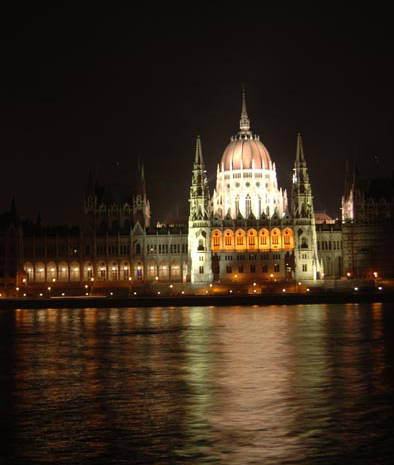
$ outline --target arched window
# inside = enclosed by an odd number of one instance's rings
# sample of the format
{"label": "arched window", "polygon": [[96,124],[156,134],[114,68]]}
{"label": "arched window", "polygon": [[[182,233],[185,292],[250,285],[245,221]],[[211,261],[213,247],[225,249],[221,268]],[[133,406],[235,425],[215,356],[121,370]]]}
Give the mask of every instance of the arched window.
{"label": "arched window", "polygon": [[70,280],[73,281],[79,281],[80,279],[80,268],[79,263],[75,262],[72,262],[70,266]]}
{"label": "arched window", "polygon": [[304,237],[302,237],[301,242],[301,248],[308,248],[308,243],[306,238]]}
{"label": "arched window", "polygon": [[58,279],[61,281],[68,281],[69,277],[69,271],[68,264],[65,262],[61,262],[58,266]]}
{"label": "arched window", "polygon": [[294,248],[294,235],[293,230],[289,228],[285,228],[283,232],[283,244],[284,248],[288,250]]}
{"label": "arched window", "polygon": [[212,235],[211,246],[212,250],[217,251],[221,250],[222,246],[222,235],[220,231],[216,230],[215,229],[212,233]]}
{"label": "arched window", "polygon": [[53,262],[49,262],[47,265],[47,280],[48,282],[52,282],[57,279],[57,273],[56,264]]}
{"label": "arched window", "polygon": [[111,280],[118,280],[119,278],[119,269],[117,263],[113,262],[115,263],[112,263],[110,271],[111,273]]}
{"label": "arched window", "polygon": [[168,279],[168,265],[165,263],[161,263],[159,266],[159,277],[162,279]]}
{"label": "arched window", "polygon": [[249,229],[248,232],[248,237],[247,241],[248,249],[251,250],[255,250],[255,249],[257,245],[257,231],[254,229]]}
{"label": "arched window", "polygon": [[148,265],[147,271],[148,275],[148,278],[153,279],[155,279],[157,275],[158,277],[157,271],[157,267],[156,263],[152,262],[151,261]]}
{"label": "arched window", "polygon": [[240,229],[239,228],[236,232],[236,250],[240,251],[241,250],[245,250],[246,246],[246,234],[244,230]]}
{"label": "arched window", "polygon": [[130,267],[128,262],[124,262],[123,265],[123,279],[127,281],[130,275]]}
{"label": "arched window", "polygon": [[204,243],[203,239],[199,239],[198,244],[198,246],[197,250],[200,251],[204,251]]}
{"label": "arched window", "polygon": [[240,211],[239,206],[239,197],[237,196],[235,200],[235,212],[236,216],[238,216]]}
{"label": "arched window", "polygon": [[268,250],[270,246],[269,235],[269,231],[266,229],[264,228],[259,231],[259,249],[262,250]]}
{"label": "arched window", "polygon": [[176,280],[180,278],[181,274],[180,262],[175,262],[171,264],[171,278]]}
{"label": "arched window", "polygon": [[278,228],[274,228],[271,232],[271,248],[274,249],[280,249],[281,247],[281,233],[279,229]]}
{"label": "arched window", "polygon": [[35,271],[35,281],[37,282],[41,282],[45,281],[45,267],[43,263],[41,262],[37,263],[36,262]]}
{"label": "arched window", "polygon": [[232,231],[228,229],[224,231],[224,249],[227,250],[232,250],[234,245],[233,240],[233,231]]}

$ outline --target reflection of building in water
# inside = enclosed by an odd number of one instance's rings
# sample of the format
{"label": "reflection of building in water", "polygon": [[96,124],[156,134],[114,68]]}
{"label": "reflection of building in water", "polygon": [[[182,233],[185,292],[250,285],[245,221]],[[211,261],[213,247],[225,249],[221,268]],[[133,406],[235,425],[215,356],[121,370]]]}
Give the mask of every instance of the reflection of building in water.
{"label": "reflection of building in water", "polygon": [[342,221],[333,221],[327,214],[315,213],[311,185],[301,135],[297,135],[296,152],[290,193],[278,186],[276,165],[260,137],[252,132],[243,91],[239,130],[231,139],[218,162],[215,190],[210,194],[200,138],[196,142],[189,199],[189,220],[176,220],[154,226],[151,220],[151,207],[147,192],[143,164],[139,163],[134,189],[105,188],[90,176],[87,185],[83,207],[85,220],[77,227],[44,227],[39,219],[35,222],[19,221],[14,201],[9,211],[0,216],[0,284],[4,291],[15,291],[15,286],[33,286],[45,288],[52,283],[71,287],[94,282],[96,287],[125,286],[131,281],[151,283],[158,282],[190,283],[202,285],[215,281],[223,283],[234,281],[248,283],[255,280],[266,281],[289,279],[308,281],[345,276],[370,278],[374,272],[381,276],[393,276],[393,179],[362,182],[352,173],[347,172],[342,206]]}

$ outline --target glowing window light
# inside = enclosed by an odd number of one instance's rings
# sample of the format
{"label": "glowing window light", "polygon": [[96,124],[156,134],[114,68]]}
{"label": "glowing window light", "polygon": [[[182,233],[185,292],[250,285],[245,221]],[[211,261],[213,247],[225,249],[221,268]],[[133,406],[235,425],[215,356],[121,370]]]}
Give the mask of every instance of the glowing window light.
{"label": "glowing window light", "polygon": [[49,285],[47,289],[49,290],[47,291],[51,291],[51,287]]}
{"label": "glowing window light", "polygon": [[63,296],[65,296],[65,293],[63,292],[60,294]]}
{"label": "glowing window light", "polygon": [[116,267],[112,267],[112,271],[115,271],[116,269]]}
{"label": "glowing window light", "polygon": [[212,286],[212,283],[208,285],[212,288],[213,284]]}
{"label": "glowing window light", "polygon": [[51,272],[55,272],[55,268],[51,268],[50,270]]}
{"label": "glowing window light", "polygon": [[41,293],[38,295],[41,297],[44,295]]}
{"label": "glowing window light", "polygon": [[284,292],[285,294],[286,290],[285,287],[284,289],[283,287],[282,292]]}
{"label": "glowing window light", "polygon": [[20,288],[18,287],[16,287],[16,291],[19,291]]}
{"label": "glowing window light", "polygon": [[79,270],[78,266],[77,268],[76,266],[74,269],[74,272],[78,272]]}
{"label": "glowing window light", "polygon": [[87,296],[90,294],[87,292],[84,294]]}
{"label": "glowing window light", "polygon": [[253,291],[255,294],[257,292],[255,288]]}
{"label": "glowing window light", "polygon": [[380,290],[383,290],[383,287],[379,286],[378,289],[378,290],[382,291]]}
{"label": "glowing window light", "polygon": [[230,289],[229,292],[231,295],[233,291]]}
{"label": "glowing window light", "polygon": [[90,271],[93,269],[90,267],[88,267],[87,270]]}
{"label": "glowing window light", "polygon": [[128,280],[131,281],[132,279],[132,277],[129,277]]}
{"label": "glowing window light", "polygon": [[206,290],[205,293],[208,294],[208,290]]}
{"label": "glowing window light", "polygon": [[52,282],[56,282],[56,278],[52,278]]}
{"label": "glowing window light", "polygon": [[90,280],[92,283],[94,281],[94,277],[91,277]]}
{"label": "glowing window light", "polygon": [[[26,297],[26,293],[23,293],[23,296]],[[0,295],[1,297],[1,293]]]}
{"label": "glowing window light", "polygon": [[110,295],[113,296],[113,292],[110,292]]}
{"label": "glowing window light", "polygon": [[173,288],[173,284],[170,284],[169,287],[172,288]]}
{"label": "glowing window light", "polygon": [[137,295],[137,292],[132,293],[135,295]]}
{"label": "glowing window light", "polygon": [[184,295],[184,291],[182,289],[181,294]]}
{"label": "glowing window light", "polygon": [[66,268],[63,267],[62,270],[62,272],[66,272]]}
{"label": "glowing window light", "polygon": [[84,286],[87,290],[88,286],[86,283]]}
{"label": "glowing window light", "polygon": [[159,279],[157,275],[155,278],[156,281]]}
{"label": "glowing window light", "polygon": [[157,291],[157,294],[160,295],[160,291]]}
{"label": "glowing window light", "polygon": [[358,291],[360,289],[358,287],[354,287],[354,291]]}
{"label": "glowing window light", "polygon": [[254,288],[256,286],[256,282],[254,282],[253,284]]}
{"label": "glowing window light", "polygon": [[124,266],[123,270],[124,269],[126,272],[128,270],[128,266]]}
{"label": "glowing window light", "polygon": [[310,289],[308,288],[307,287],[306,292],[310,292]]}

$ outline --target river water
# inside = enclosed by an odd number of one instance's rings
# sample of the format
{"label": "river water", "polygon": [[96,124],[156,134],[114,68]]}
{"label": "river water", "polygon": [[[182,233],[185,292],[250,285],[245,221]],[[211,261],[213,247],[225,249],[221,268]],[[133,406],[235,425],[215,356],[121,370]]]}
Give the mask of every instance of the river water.
{"label": "river water", "polygon": [[211,307],[124,309],[72,309],[14,310],[0,311],[0,391],[1,464],[176,464],[219,464],[234,465],[257,464],[390,464],[394,451],[394,304],[370,304],[314,305],[215,308]]}

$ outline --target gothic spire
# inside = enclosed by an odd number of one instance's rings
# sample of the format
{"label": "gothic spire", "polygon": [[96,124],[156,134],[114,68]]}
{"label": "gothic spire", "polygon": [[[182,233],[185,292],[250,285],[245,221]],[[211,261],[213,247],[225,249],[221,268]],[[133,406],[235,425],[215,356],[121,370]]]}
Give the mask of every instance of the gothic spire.
{"label": "gothic spire", "polygon": [[313,200],[311,186],[309,180],[308,170],[304,154],[301,134],[297,133],[297,141],[296,156],[293,173],[292,194],[292,208],[293,214],[297,214],[299,216],[308,216],[313,214]]}
{"label": "gothic spire", "polygon": [[244,85],[242,88],[242,105],[241,109],[240,128],[241,132],[244,133],[250,131],[250,123],[247,112],[246,105],[246,93]]}
{"label": "gothic spire", "polygon": [[196,144],[195,157],[195,164],[201,165],[204,163],[203,160],[202,152],[201,141],[200,136],[197,136]]}
{"label": "gothic spire", "polygon": [[304,155],[302,137],[300,131],[297,135],[297,140],[296,159],[296,163],[305,163],[305,159]]}

